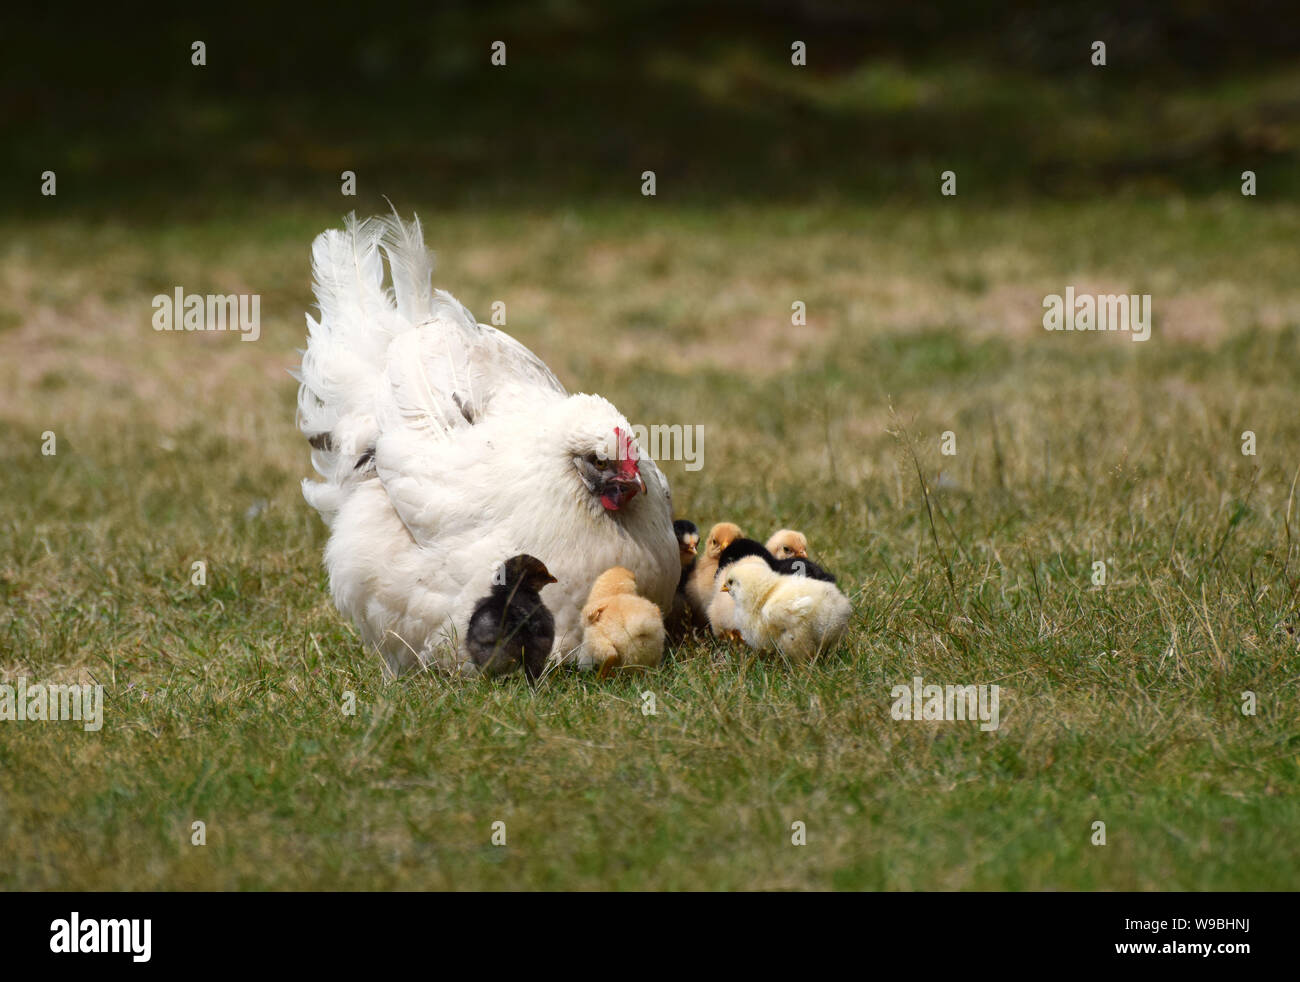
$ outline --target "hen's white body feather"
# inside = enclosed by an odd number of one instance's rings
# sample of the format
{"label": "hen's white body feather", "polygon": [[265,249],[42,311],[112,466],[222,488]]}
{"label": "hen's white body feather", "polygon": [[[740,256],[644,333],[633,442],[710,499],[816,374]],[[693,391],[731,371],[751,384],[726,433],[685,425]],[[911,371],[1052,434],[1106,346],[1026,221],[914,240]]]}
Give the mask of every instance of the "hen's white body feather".
{"label": "hen's white body feather", "polygon": [[[332,529],[325,556],[334,601],[396,674],[421,664],[474,674],[476,668],[461,644],[475,603],[488,593],[496,566],[514,554],[527,553],[541,559],[558,580],[540,593],[556,622],[555,660],[574,658],[581,641],[580,611],[595,578],[613,565],[632,569],[645,595],[663,607],[671,602],[680,568],[667,481],[651,459],[641,458],[638,467],[645,489],[616,512],[606,512],[576,471],[573,456],[595,446],[616,455],[615,427],[630,434],[629,422],[599,395],[569,395],[544,363],[515,339],[474,319],[449,293],[430,289],[431,262],[418,223],[389,219],[356,222],[351,216],[344,231],[326,231],[313,244],[313,268],[320,319],[308,316],[309,338],[300,373],[299,426],[313,443],[313,464],[323,482],[303,481],[304,495]],[[392,274],[393,286],[385,289],[382,253]]]}

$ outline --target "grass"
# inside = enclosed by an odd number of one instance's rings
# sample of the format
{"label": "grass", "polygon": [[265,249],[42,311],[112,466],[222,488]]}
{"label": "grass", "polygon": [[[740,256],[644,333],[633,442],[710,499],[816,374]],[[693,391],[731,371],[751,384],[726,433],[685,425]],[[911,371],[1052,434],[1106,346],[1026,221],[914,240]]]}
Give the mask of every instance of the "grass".
{"label": "grass", "polygon": [[[288,377],[310,299],[306,245],[341,209],[310,205],[145,226],[69,217],[5,226],[0,305],[0,490],[0,677],[102,682],[107,705],[101,732],[68,723],[0,722],[0,884],[9,889],[1293,889],[1300,856],[1297,609],[1300,328],[1294,290],[1300,208],[1230,195],[1117,197],[1066,203],[692,207],[661,199],[548,213],[507,208],[442,213],[413,200],[441,257],[438,278],[484,320],[494,299],[507,301],[508,329],[539,352],[571,388],[601,391],[635,421],[705,424],[704,470],[665,463],[679,511],[703,525],[730,518],[760,537],[783,524],[801,528],[855,600],[851,638],[838,655],[797,671],[700,638],[675,646],[665,667],[642,677],[469,684],[426,675],[389,682],[330,604],[320,557],[326,534],[296,487],[310,469]],[[149,298],[178,284],[195,292],[261,292],[262,340],[154,334]],[[1049,334],[1040,328],[1042,296],[1065,289],[1152,293],[1153,339]],[[890,689],[918,674],[928,682],[1002,685],[1002,728],[890,719]],[[808,326],[790,325],[792,301],[808,303]],[[207,586],[190,584],[193,561],[208,562]],[[43,431],[57,433],[57,456],[40,455]],[[791,846],[792,822],[807,823],[807,846]],[[1242,431],[1257,433],[1258,455],[1242,456]],[[207,846],[189,844],[194,820],[206,822]],[[956,433],[957,456],[939,455],[945,430]],[[507,846],[490,845],[494,821],[506,822]],[[1258,715],[1242,715],[1242,692],[1257,693]],[[1090,582],[1095,560],[1109,564],[1105,587]],[[1093,821],[1106,822],[1107,845],[1091,845]],[[642,715],[642,691],[654,692],[657,715]]]}

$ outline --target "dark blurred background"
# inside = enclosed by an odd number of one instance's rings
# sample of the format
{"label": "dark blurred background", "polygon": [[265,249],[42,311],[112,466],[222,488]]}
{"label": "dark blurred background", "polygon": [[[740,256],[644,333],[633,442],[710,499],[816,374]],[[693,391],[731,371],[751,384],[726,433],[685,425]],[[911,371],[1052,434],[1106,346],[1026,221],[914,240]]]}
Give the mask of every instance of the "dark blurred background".
{"label": "dark blurred background", "polygon": [[[355,170],[365,188],[456,209],[486,204],[542,208],[638,192],[642,170],[657,171],[660,195],[685,202],[933,199],[941,169],[955,169],[967,201],[1037,195],[1067,198],[1107,191],[1206,193],[1236,188],[1246,160],[1273,193],[1296,192],[1300,118],[1299,18],[1295,2],[1127,4],[1105,9],[1086,2],[1006,3],[683,2],[556,0],[548,3],[353,4],[343,9],[170,11],[156,16],[115,10],[90,18],[56,7],[31,20],[4,14],[2,209],[12,216],[49,212],[37,191],[42,170],[58,172],[58,207],[156,221],[337,195],[341,170]],[[791,68],[790,45],[807,42],[807,68]],[[1092,41],[1107,42],[1107,67],[1090,65]],[[507,43],[507,67],[490,65],[490,44]],[[207,67],[189,63],[194,40],[207,43]]]}

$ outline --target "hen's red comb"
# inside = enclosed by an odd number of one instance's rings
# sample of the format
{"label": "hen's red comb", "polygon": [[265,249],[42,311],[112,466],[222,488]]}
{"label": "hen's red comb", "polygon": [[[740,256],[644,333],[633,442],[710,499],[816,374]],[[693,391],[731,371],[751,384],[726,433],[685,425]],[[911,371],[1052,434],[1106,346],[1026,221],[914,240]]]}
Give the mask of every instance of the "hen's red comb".
{"label": "hen's red comb", "polygon": [[617,442],[617,458],[619,462],[619,473],[629,475],[636,472],[639,460],[632,437],[620,427],[615,427],[614,431]]}

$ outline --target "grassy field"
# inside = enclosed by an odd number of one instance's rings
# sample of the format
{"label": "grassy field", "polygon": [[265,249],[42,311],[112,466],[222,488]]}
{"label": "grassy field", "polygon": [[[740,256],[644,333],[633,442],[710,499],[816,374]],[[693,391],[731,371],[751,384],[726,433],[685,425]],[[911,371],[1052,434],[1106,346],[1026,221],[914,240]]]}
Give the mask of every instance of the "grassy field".
{"label": "grassy field", "polygon": [[[560,888],[783,889],[1294,889],[1300,861],[1300,653],[1297,648],[1300,331],[1300,207],[1241,197],[1232,185],[1218,195],[1136,194],[1062,202],[793,205],[695,207],[660,197],[589,208],[445,210],[411,199],[439,256],[438,280],[485,320],[495,299],[507,301],[508,329],[540,354],[572,390],[599,390],[635,421],[705,425],[703,470],[665,463],[680,513],[703,525],[730,518],[758,537],[784,525],[800,528],[855,601],[851,639],[836,656],[797,671],[700,638],[676,646],[663,669],[638,677],[469,684],[426,675],[389,682],[330,604],[320,557],[326,532],[297,489],[311,465],[293,421],[295,363],[309,301],[308,242],[346,208],[317,205],[137,225],[65,216],[4,227],[0,291],[0,592],[0,678],[103,683],[107,710],[99,733],[72,723],[0,722],[0,886],[10,889]],[[262,339],[154,333],[149,298],[182,283],[189,292],[261,293]],[[1041,298],[1065,289],[1152,294],[1152,339],[1043,332]],[[931,683],[1000,684],[1002,727],[892,720],[890,688],[919,674]],[[193,821],[206,822],[207,845],[190,845]],[[208,563],[207,586],[190,584],[196,560]],[[807,823],[807,846],[790,844],[794,821]],[[958,453],[941,457],[940,434],[952,430]],[[790,324],[795,300],[807,303],[807,326]],[[656,693],[657,716],[641,714],[644,690]],[[506,822],[507,845],[490,844],[495,821]],[[56,433],[57,455],[41,455],[44,431]],[[1107,584],[1092,585],[1094,561],[1107,562]],[[1091,844],[1093,822],[1106,822],[1107,844]],[[1256,433],[1257,455],[1242,455],[1244,430]],[[1258,715],[1242,715],[1245,691],[1257,694]]]}

